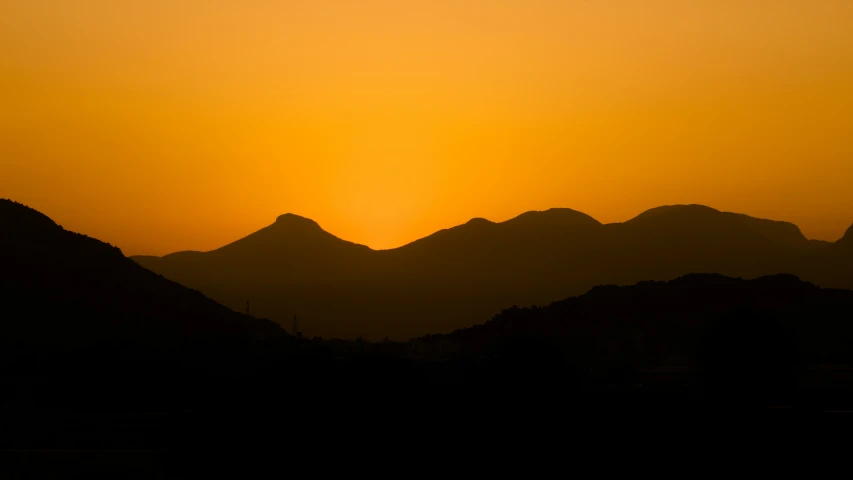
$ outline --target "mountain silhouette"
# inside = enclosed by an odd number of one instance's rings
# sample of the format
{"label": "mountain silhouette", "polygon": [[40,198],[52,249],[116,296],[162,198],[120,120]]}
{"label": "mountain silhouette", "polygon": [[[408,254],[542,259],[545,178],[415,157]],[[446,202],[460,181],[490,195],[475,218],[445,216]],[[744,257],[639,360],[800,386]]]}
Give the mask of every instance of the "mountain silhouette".
{"label": "mountain silhouette", "polygon": [[643,225],[647,228],[654,229],[669,229],[671,233],[695,235],[712,235],[726,232],[746,237],[748,232],[752,232],[776,243],[792,246],[805,246],[809,242],[796,225],[785,222],[754,218],[746,215],[719,211],[702,205],[683,205],[658,207],[645,212],[626,223],[634,225]]}
{"label": "mountain silhouette", "polygon": [[238,314],[194,291],[143,268],[123,255],[119,249],[83,235],[67,231],[39,212],[8,200],[0,200],[0,263],[3,267],[0,277],[0,300],[5,315],[0,325],[0,344],[5,351],[22,350],[79,351],[105,345],[122,345],[180,349],[198,345],[240,342],[285,334],[274,322]]}
{"label": "mountain silhouette", "polygon": [[846,232],[844,236],[838,241],[837,244],[846,248],[853,248],[853,226],[851,226]]}
{"label": "mountain silhouette", "polygon": [[578,297],[572,297],[544,307],[507,309],[486,323],[444,335],[432,335],[410,341],[424,358],[469,359],[497,372],[492,384],[516,387],[513,378],[525,382],[528,393],[543,393],[541,389],[558,391],[593,388],[628,390],[634,388],[678,390],[687,382],[690,390],[737,395],[740,401],[746,396],[789,395],[815,388],[847,390],[848,372],[837,376],[840,381],[833,383],[830,365],[849,366],[853,361],[853,291],[820,288],[791,275],[776,275],[750,280],[736,279],[713,274],[692,274],[666,282],[641,282],[632,286],[599,286]]}
{"label": "mountain silhouette", "polygon": [[853,287],[853,252],[850,233],[837,243],[810,241],[791,223],[755,218],[698,205],[675,205],[651,209],[624,223],[603,224],[583,213],[568,209],[528,212],[500,224],[480,218],[436,233],[399,248],[378,251],[340,239],[324,231],[313,221],[294,215],[283,215],[272,225],[234,243],[210,252],[185,252],[159,257],[133,257],[142,265],[237,310],[249,299],[260,314],[288,326],[294,315],[300,318],[300,328],[311,335],[403,339],[431,333],[442,333],[479,323],[510,305],[543,305],[568,295],[579,295],[599,284],[629,285],[644,280],[666,280],[690,273],[711,273],[748,278],[789,272],[824,287]]}
{"label": "mountain silhouette", "polygon": [[[720,412],[727,402],[742,411],[798,403],[808,393],[816,409],[849,409],[853,336],[853,291],[822,288],[787,274],[746,280],[713,274],[689,274],[667,282],[645,281],[617,287],[597,280],[604,277],[671,273],[664,262],[714,266],[696,248],[726,269],[738,266],[727,256],[747,254],[758,257],[745,265],[757,272],[770,260],[838,267],[850,252],[848,240],[816,247],[798,240],[792,228],[697,207],[663,209],[622,224],[604,225],[570,209],[529,213],[501,224],[479,219],[435,234],[400,249],[377,251],[333,237],[310,220],[288,214],[263,230],[211,253],[188,252],[150,260],[189,269],[237,298],[249,294],[253,312],[266,300],[312,308],[328,317],[299,313],[302,327],[369,331],[375,336],[444,330],[448,334],[420,336],[407,342],[323,339],[288,335],[273,322],[239,314],[126,258],[118,248],[62,228],[44,215],[16,203],[0,199],[0,300],[4,306],[0,324],[1,448],[36,451],[174,451],[173,468],[192,478],[202,468],[221,474],[223,462],[244,473],[246,463],[233,453],[258,450],[299,427],[318,432],[317,419],[403,418],[432,425],[440,419],[469,422],[474,414],[487,423],[514,417],[528,423],[533,413],[544,425],[563,414],[650,415]],[[537,307],[488,308],[518,298],[536,299]],[[676,395],[598,397],[601,392],[668,392]],[[560,290],[580,289],[591,282],[594,286],[569,299]],[[565,300],[538,302],[548,294]],[[619,250],[627,244],[634,250],[630,256]],[[624,273],[624,264],[641,271]]]}

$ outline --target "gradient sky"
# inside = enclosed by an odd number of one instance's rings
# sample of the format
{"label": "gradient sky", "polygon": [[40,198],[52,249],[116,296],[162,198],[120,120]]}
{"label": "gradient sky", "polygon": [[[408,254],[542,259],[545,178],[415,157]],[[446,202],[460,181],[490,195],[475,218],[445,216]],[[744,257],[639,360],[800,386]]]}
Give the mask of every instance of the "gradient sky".
{"label": "gradient sky", "polygon": [[163,254],[178,250],[215,248],[273,222],[277,215],[291,211],[314,219],[341,238],[387,249],[477,216],[503,221],[526,210],[565,207],[581,210],[604,222],[621,221],[660,204],[692,203],[797,223],[808,237],[836,241],[853,222],[853,3],[849,0],[587,0],[307,0],[303,1],[195,0],[0,0],[0,195],[36,207],[66,227],[115,244],[127,254]]}

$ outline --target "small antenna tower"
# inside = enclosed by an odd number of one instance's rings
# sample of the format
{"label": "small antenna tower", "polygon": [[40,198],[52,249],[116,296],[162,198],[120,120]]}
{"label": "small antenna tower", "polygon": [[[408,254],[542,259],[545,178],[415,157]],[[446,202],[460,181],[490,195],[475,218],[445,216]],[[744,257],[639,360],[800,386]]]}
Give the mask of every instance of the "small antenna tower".
{"label": "small antenna tower", "polygon": [[293,335],[295,336],[299,336],[298,325],[298,319],[296,315],[297,314],[294,314],[293,319]]}
{"label": "small antenna tower", "polygon": [[250,315],[250,304],[249,300],[247,300],[246,305],[246,315]]}

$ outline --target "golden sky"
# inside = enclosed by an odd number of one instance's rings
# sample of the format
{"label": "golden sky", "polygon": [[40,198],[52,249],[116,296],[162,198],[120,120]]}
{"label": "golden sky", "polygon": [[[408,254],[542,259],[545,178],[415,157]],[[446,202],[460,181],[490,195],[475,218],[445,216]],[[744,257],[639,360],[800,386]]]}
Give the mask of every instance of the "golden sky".
{"label": "golden sky", "polygon": [[853,223],[853,0],[307,0],[303,1],[241,0],[0,0],[0,194],[45,212],[67,228],[113,243],[127,254],[162,254],[185,249],[210,250],[272,223],[280,213],[291,212],[312,218],[337,236],[378,248],[394,247],[476,216],[502,221],[527,210],[568,206],[605,222],[622,221],[660,204],[691,203],[798,223],[808,237],[835,240]]}

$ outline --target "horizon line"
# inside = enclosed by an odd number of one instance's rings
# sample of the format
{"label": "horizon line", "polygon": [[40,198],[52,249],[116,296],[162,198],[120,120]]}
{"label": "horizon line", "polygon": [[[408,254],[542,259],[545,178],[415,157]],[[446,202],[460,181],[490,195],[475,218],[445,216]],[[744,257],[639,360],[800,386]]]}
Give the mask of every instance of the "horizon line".
{"label": "horizon line", "polygon": [[[172,254],[189,252],[198,253],[209,253],[220,249],[239,241],[260,231],[275,225],[281,217],[292,216],[307,220],[314,223],[324,232],[342,241],[361,246],[376,252],[389,251],[400,249],[430,237],[438,233],[462,226],[476,220],[484,220],[492,224],[497,225],[508,222],[530,213],[543,213],[555,210],[569,210],[589,217],[603,226],[627,223],[652,210],[668,207],[701,207],[710,209],[720,213],[728,213],[747,216],[752,218],[788,224],[795,226],[803,237],[810,241],[834,243],[844,238],[845,234],[834,240],[819,239],[806,237],[801,228],[794,222],[754,216],[748,214],[719,209],[705,204],[695,203],[675,203],[658,205],[645,209],[625,220],[605,223],[582,211],[569,207],[552,207],[542,210],[525,210],[504,220],[497,221],[482,217],[471,217],[467,221],[433,231],[423,236],[393,247],[383,248],[375,248],[368,245],[350,241],[324,228],[321,223],[312,218],[292,212],[288,212],[277,215],[272,222],[259,227],[231,241],[210,250],[178,250],[160,255],[152,254],[143,254],[125,255],[129,257],[164,257]],[[853,219],[852,221],[848,228],[853,228]]]}

